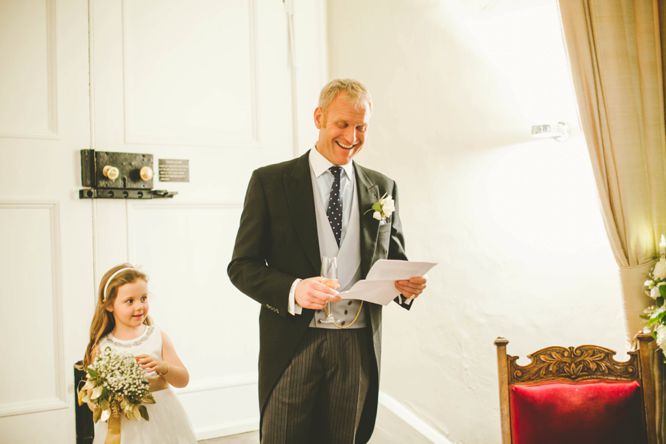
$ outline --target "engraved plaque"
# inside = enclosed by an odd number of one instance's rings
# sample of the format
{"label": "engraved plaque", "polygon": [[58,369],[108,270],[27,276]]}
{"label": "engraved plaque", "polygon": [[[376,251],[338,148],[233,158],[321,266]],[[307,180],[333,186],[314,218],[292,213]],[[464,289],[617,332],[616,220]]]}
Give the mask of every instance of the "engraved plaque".
{"label": "engraved plaque", "polygon": [[158,163],[159,173],[159,180],[162,182],[189,182],[189,159],[159,159]]}

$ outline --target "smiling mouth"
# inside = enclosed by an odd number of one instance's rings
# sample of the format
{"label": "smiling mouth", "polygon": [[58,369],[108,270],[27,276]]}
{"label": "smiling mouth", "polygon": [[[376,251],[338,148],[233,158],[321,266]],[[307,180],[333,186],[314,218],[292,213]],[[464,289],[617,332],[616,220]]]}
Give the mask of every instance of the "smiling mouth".
{"label": "smiling mouth", "polygon": [[345,150],[351,150],[353,149],[358,145],[356,144],[350,146],[346,146],[337,141],[334,142],[341,148]]}

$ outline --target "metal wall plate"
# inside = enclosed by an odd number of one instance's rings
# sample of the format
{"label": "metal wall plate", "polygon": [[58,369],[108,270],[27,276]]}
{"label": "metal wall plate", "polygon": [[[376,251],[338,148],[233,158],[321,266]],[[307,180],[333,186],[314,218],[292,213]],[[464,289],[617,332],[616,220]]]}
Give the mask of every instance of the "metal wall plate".
{"label": "metal wall plate", "polygon": [[[81,151],[81,166],[83,186],[100,189],[141,189],[148,190],[153,188],[153,154],[98,151],[87,149]],[[107,174],[106,168],[115,168],[117,177],[112,174]],[[149,174],[142,174],[142,168],[144,173],[149,170]]]}
{"label": "metal wall plate", "polygon": [[81,178],[84,189],[79,191],[79,198],[84,199],[90,198],[123,199],[142,199],[165,198],[173,197],[176,193],[163,190],[153,190],[153,154],[98,151],[91,149],[82,149],[81,154]]}

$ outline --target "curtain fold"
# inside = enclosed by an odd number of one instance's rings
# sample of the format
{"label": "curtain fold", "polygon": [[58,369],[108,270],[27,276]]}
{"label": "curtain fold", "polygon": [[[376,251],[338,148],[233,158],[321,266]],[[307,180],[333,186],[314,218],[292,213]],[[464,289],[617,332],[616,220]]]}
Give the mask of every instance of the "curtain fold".
{"label": "curtain fold", "polygon": [[628,332],[631,337],[642,327],[639,313],[650,301],[642,292],[642,285],[636,285],[637,275],[648,269],[654,258],[660,234],[666,231],[666,148],[664,116],[664,92],[662,66],[664,23],[660,18],[662,2],[646,0],[560,0],[560,9],[579,107],[581,121],[589,150],[602,207],[604,221],[623,284]]}
{"label": "curtain fold", "polygon": [[[666,28],[666,6],[661,0],[560,0],[559,5],[583,130],[589,150],[609,241],[620,270],[628,337],[632,338],[644,325],[639,313],[652,302],[643,293],[642,284],[655,257],[660,234],[666,232],[666,130],[664,120],[664,64]],[[662,376],[657,383],[662,395],[657,407],[658,418],[664,417]],[[660,423],[660,442],[663,442],[663,428]]]}

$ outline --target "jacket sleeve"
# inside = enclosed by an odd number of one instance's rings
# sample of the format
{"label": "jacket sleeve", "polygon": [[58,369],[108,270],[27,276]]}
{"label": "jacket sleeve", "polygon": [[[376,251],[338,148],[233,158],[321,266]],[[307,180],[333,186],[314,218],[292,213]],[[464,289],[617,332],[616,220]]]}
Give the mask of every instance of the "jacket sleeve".
{"label": "jacket sleeve", "polygon": [[288,316],[288,297],[290,288],[296,277],[269,267],[267,263],[272,243],[270,225],[270,216],[266,192],[259,173],[255,170],[251,177],[247,190],[231,262],[229,264],[227,270],[231,282],[242,292],[274,312],[282,316]]}

